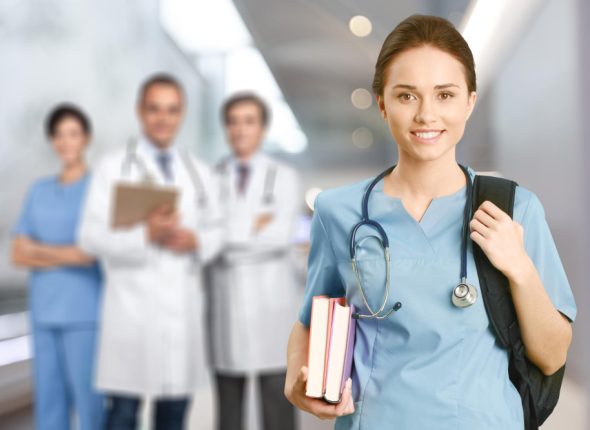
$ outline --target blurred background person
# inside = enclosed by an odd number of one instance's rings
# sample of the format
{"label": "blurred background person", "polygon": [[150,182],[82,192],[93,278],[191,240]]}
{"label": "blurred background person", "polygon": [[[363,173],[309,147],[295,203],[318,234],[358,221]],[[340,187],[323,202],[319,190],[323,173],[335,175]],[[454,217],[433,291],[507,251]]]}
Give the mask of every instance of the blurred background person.
{"label": "blurred background person", "polygon": [[35,428],[42,430],[69,430],[74,414],[80,430],[102,429],[103,399],[93,388],[96,337],[102,278],[98,263],[76,246],[76,237],[82,208],[90,178],[84,155],[91,138],[91,124],[86,114],[74,105],[63,104],[53,108],[46,121],[46,133],[61,163],[61,173],[42,178],[35,182],[29,191],[19,219],[13,230],[12,262],[16,265],[30,270],[29,301],[34,354],[35,398]]}
{"label": "blurred background person", "polygon": [[285,347],[294,312],[300,301],[302,288],[297,284],[291,254],[295,227],[301,203],[299,178],[294,169],[260,151],[270,117],[270,112],[265,102],[256,94],[243,92],[232,96],[222,106],[222,119],[232,154],[217,165],[220,176],[220,194],[226,225],[226,243],[222,255],[213,268],[212,283],[209,289],[212,296],[211,320],[212,324],[213,361],[216,374],[218,405],[218,425],[220,430],[239,430],[244,428],[245,385],[248,377],[256,376],[262,407],[262,427],[266,430],[294,430],[294,410],[283,395],[286,366]]}
{"label": "blurred background person", "polygon": [[[138,140],[105,156],[99,164],[92,182],[80,232],[81,248],[103,261],[106,276],[104,308],[100,342],[97,381],[99,388],[108,394],[106,425],[108,429],[136,429],[139,408],[145,395],[155,400],[154,425],[157,430],[182,429],[189,400],[198,383],[204,381],[205,369],[200,270],[201,264],[214,254],[220,239],[216,226],[207,230],[207,219],[216,213],[212,177],[206,165],[176,146],[175,136],[183,118],[185,100],[181,85],[175,77],[165,74],[157,74],[148,78],[140,88],[137,106],[142,132]],[[141,182],[149,178],[157,184],[173,186],[180,192],[176,208],[158,208],[143,222],[121,229],[111,230],[110,212],[114,185],[120,180]]]}

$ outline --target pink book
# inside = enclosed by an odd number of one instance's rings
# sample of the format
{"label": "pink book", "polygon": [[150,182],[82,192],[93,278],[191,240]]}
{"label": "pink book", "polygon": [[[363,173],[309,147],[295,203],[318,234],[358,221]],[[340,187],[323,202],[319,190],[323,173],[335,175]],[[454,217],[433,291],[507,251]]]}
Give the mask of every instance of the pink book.
{"label": "pink book", "polygon": [[328,367],[329,353],[331,342],[333,330],[332,328],[335,305],[344,306],[346,305],[346,301],[344,297],[338,298],[329,298],[329,307],[328,322],[327,333],[326,348],[324,368],[323,385],[323,393],[325,393],[326,387],[326,383]]}
{"label": "pink book", "polygon": [[308,352],[308,375],[306,387],[306,396],[317,398],[322,398],[324,393],[324,371],[326,360],[326,349],[328,334],[330,300],[327,296],[315,296],[312,301],[312,305],[310,325],[310,336]]}

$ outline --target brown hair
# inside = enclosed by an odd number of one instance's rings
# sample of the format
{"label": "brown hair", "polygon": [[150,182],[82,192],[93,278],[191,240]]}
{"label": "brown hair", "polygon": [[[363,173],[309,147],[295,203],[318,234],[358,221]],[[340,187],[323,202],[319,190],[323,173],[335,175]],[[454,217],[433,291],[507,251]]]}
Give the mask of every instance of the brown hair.
{"label": "brown hair", "polygon": [[227,125],[229,121],[229,114],[233,107],[242,103],[251,103],[257,106],[259,110],[261,122],[264,128],[268,125],[270,118],[270,111],[265,101],[259,96],[251,92],[240,92],[229,97],[224,103],[222,109],[222,119],[224,124]]}
{"label": "brown hair", "polygon": [[161,72],[162,73],[157,73],[150,76],[143,81],[140,87],[137,98],[138,104],[142,104],[148,91],[152,86],[159,85],[167,85],[173,87],[177,90],[183,100],[184,98],[184,89],[182,85],[178,79],[174,76],[170,74]]}
{"label": "brown hair", "polygon": [[384,88],[386,70],[395,56],[408,49],[429,45],[439,49],[453,56],[464,66],[467,84],[469,93],[476,90],[476,79],[474,59],[471,51],[467,43],[451,22],[443,18],[426,15],[413,15],[400,22],[386,38],[381,49],[375,68],[375,72],[372,87],[375,94],[382,97]]}

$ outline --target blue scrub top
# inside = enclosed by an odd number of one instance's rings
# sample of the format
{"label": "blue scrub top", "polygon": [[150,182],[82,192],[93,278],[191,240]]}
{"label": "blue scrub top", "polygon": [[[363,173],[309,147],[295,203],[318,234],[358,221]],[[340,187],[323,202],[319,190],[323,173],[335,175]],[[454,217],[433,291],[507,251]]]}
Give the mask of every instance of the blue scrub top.
{"label": "blue scrub top", "polygon": [[[97,322],[102,278],[99,266],[96,263],[90,266],[68,266],[31,271],[29,282],[29,301],[31,317],[34,324],[62,325],[67,324],[92,323]],[[47,245],[72,245],[76,243],[78,226],[90,177],[88,174],[75,182],[63,185],[56,176],[41,179],[34,183],[28,193],[23,210],[13,232],[14,236],[22,235]]]}
{"label": "blue scrub top", "polygon": [[[453,194],[433,199],[420,222],[415,221],[403,206],[401,199],[385,195],[381,180],[373,190],[369,203],[369,217],[381,223],[389,237],[391,257],[391,294],[386,308],[391,308],[396,301],[401,301],[404,307],[385,320],[358,320],[354,354],[353,389],[356,413],[337,419],[336,429],[377,429],[387,425],[395,429],[522,430],[524,423],[520,396],[508,378],[508,353],[497,344],[480,296],[473,306],[459,310],[451,303],[451,291],[459,283],[462,218],[466,200],[465,187]],[[362,312],[367,314],[353,274],[348,247],[351,229],[361,218],[361,198],[372,178],[353,185],[323,192],[316,199],[312,228],[306,296],[300,314],[300,322],[309,327],[312,297],[317,295],[344,296]],[[514,219],[524,226],[526,250],[536,266],[548,294],[556,308],[573,321],[576,315],[574,298],[538,198],[528,190],[518,186],[515,198]],[[357,262],[369,303],[374,310],[381,306],[384,292],[385,270],[383,255],[374,230],[362,226],[357,235]],[[468,258],[468,281],[479,289],[479,282],[470,243]],[[475,171],[469,169],[472,179]]]}

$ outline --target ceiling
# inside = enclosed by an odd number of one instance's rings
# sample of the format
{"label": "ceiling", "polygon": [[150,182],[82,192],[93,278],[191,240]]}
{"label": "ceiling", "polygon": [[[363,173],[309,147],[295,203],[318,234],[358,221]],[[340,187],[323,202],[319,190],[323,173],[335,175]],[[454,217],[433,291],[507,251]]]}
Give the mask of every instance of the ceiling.
{"label": "ceiling", "polygon": [[[416,13],[439,15],[459,24],[469,4],[469,0],[400,0],[394,1],[326,0],[233,0],[251,33],[255,43],[267,62],[286,98],[309,140],[309,149],[302,157],[307,164],[344,163],[388,163],[393,157],[391,149],[391,138],[374,104],[368,110],[359,110],[351,104],[351,94],[354,89],[363,87],[370,91],[374,65],[382,42],[395,25],[409,15]],[[364,15],[372,21],[373,32],[365,38],[355,37],[348,28],[349,19],[356,15]],[[352,132],[359,127],[367,127],[373,132],[374,143],[370,148],[360,149],[352,144]]]}

